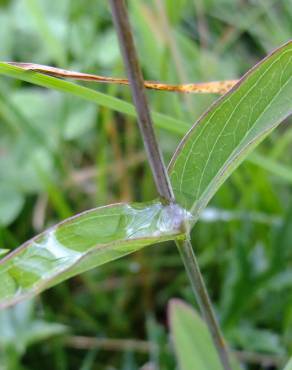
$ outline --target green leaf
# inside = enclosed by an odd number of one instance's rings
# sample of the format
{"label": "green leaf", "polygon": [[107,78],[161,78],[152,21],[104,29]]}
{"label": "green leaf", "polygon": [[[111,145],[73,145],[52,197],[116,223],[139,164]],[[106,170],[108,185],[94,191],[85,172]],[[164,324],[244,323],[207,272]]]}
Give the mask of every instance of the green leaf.
{"label": "green leaf", "polygon": [[279,335],[271,330],[254,328],[250,325],[244,324],[242,325],[238,324],[233,328],[228,330],[228,334],[229,340],[233,343],[236,348],[244,348],[244,350],[248,352],[261,353],[277,354],[281,356],[285,355],[283,348]]}
{"label": "green leaf", "polygon": [[58,335],[64,334],[67,332],[68,328],[61,324],[48,322],[41,320],[35,318],[34,311],[34,305],[32,300],[29,300],[4,310],[0,311],[0,325],[1,329],[0,336],[0,349],[8,351],[9,347],[13,347],[18,354],[23,354],[28,346]]}
{"label": "green leaf", "polygon": [[0,202],[0,227],[6,226],[13,222],[20,212],[23,206],[24,202],[24,198],[22,194],[11,186],[10,184],[0,183],[0,195],[1,193]]}
{"label": "green leaf", "polygon": [[[35,72],[31,71],[25,71],[18,67],[2,62],[0,62],[0,75],[4,75],[15,78],[40,86],[71,94],[106,107],[131,116],[136,116],[136,111],[132,104],[126,102],[119,99],[85,87],[74,83],[56,78]],[[190,126],[186,123],[160,113],[152,112],[153,119],[157,127],[167,130],[174,133],[179,134],[186,131]]]}
{"label": "green leaf", "polygon": [[249,162],[262,168],[270,172],[279,178],[279,180],[282,180],[288,183],[292,183],[292,172],[290,166],[285,165],[278,162],[267,156],[257,153],[253,152],[248,158]]}
{"label": "green leaf", "polygon": [[6,249],[0,248],[0,256],[7,254],[9,251],[9,249]]}
{"label": "green leaf", "polygon": [[35,0],[26,0],[26,6],[36,26],[37,32],[41,36],[42,40],[42,44],[49,49],[49,55],[53,55],[56,61],[62,65],[66,64],[66,50],[63,45],[59,38],[55,36],[55,34],[51,31],[51,27],[48,23],[48,17],[46,15],[45,11],[42,7],[39,1]]}
{"label": "green leaf", "polygon": [[214,369],[223,370],[217,354],[213,346],[211,338],[206,326],[197,313],[189,306],[182,301],[178,300],[171,300],[169,306],[169,315],[170,325],[173,343],[180,369],[181,370],[197,369],[204,370]]}
{"label": "green leaf", "polygon": [[[169,302],[169,317],[170,327],[174,348],[178,361],[180,370],[191,370],[189,369],[207,370],[214,369],[219,370],[223,370],[222,366],[212,341],[211,336],[205,323],[200,317],[195,310],[181,300],[174,299]],[[240,369],[239,365],[233,358],[234,369]]]}
{"label": "green leaf", "polygon": [[183,235],[180,229],[181,223],[187,214],[177,205],[164,206],[158,201],[150,203],[118,204],[94,209],[70,218],[51,228],[27,242],[10,254],[0,260],[0,308],[7,306],[34,295],[68,278],[138,250],[145,246],[167,240],[172,240]]}
{"label": "green leaf", "polygon": [[171,162],[169,170],[176,198],[183,207],[191,211],[197,220],[199,214],[220,186],[249,153],[257,145],[282,121],[292,113],[292,43],[291,41],[275,51],[247,73],[233,89],[215,103],[189,131],[180,144]]}

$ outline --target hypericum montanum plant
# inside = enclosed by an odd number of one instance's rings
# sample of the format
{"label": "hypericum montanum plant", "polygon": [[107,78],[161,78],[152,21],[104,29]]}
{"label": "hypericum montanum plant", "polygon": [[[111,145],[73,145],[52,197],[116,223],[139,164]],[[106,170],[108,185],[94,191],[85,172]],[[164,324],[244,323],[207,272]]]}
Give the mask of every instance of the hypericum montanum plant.
{"label": "hypericum montanum plant", "polygon": [[[167,170],[164,165],[156,139],[144,91],[144,84],[134,46],[133,38],[124,1],[112,0],[110,2],[123,56],[131,87],[141,133],[159,197],[151,203],[115,204],[86,211],[62,222],[38,235],[5,257],[0,262],[0,307],[6,307],[36,294],[64,280],[105,263],[138,250],[146,246],[168,240],[175,240],[202,312],[208,326],[223,368],[228,370],[232,368],[227,349],[218,325],[191,244],[189,234],[200,214],[219,187],[252,150],[278,125],[292,113],[292,42],[288,42],[268,56],[245,75],[198,120],[184,137],[176,151]],[[75,84],[7,63],[0,63],[0,73],[42,86],[73,94],[127,114],[136,115],[132,106],[115,98],[109,98],[98,92]],[[155,113],[153,117],[158,127],[179,133],[185,132],[186,126],[177,126],[177,120]]]}

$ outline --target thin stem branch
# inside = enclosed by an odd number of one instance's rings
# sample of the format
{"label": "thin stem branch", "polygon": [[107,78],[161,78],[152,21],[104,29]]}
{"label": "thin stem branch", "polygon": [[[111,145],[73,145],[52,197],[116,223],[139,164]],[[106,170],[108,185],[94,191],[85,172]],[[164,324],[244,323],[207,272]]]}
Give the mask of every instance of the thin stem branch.
{"label": "thin stem branch", "polygon": [[190,240],[186,239],[188,240],[182,241],[177,241],[177,245],[186,270],[194,292],[200,308],[209,329],[211,333],[212,339],[216,347],[222,364],[225,370],[232,370],[229,358],[228,350],[215,315],[207,290],[203,277],[200,270],[198,262],[193,250]]}
{"label": "thin stem branch", "polygon": [[123,0],[110,0],[113,18],[119,39],[119,42],[125,65],[132,92],[133,99],[137,110],[139,127],[141,131],[145,147],[152,171],[155,183],[160,196],[168,202],[174,201],[173,193],[160,150],[156,140],[151,117],[144,88],[144,82],[137,55],[127,11]]}
{"label": "thin stem branch", "polygon": [[[115,26],[118,34],[120,46],[129,79],[133,97],[137,112],[139,125],[157,189],[160,195],[168,203],[175,201],[173,192],[167,172],[156,139],[144,89],[144,82],[135,47],[128,15],[124,0],[109,0],[111,7]],[[198,264],[192,249],[191,242],[187,240],[183,242],[177,242],[178,247],[192,286],[207,324],[211,333],[213,341],[223,366],[224,370],[231,370],[227,349],[214,313],[211,304]]]}

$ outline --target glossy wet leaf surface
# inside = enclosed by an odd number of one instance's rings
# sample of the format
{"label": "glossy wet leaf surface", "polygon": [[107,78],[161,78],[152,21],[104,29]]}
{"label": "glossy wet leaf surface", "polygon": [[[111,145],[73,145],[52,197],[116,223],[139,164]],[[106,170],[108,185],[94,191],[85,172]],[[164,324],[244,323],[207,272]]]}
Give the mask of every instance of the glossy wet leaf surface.
{"label": "glossy wet leaf surface", "polygon": [[261,141],[281,122],[292,113],[292,42],[289,42],[270,55],[244,76],[232,91],[216,102],[210,109],[192,128],[182,141],[170,164],[170,175],[177,201],[184,207],[192,212],[196,220],[201,211],[215,193],[219,187],[232,172],[244,159],[253,148]]}
{"label": "glossy wet leaf surface", "polygon": [[33,295],[70,277],[128,254],[148,245],[178,237],[182,234],[180,230],[180,224],[186,212],[177,206],[163,206],[159,201],[146,204],[118,204],[99,208],[84,212],[55,226],[27,242],[9,255],[0,260],[0,307],[4,307]]}

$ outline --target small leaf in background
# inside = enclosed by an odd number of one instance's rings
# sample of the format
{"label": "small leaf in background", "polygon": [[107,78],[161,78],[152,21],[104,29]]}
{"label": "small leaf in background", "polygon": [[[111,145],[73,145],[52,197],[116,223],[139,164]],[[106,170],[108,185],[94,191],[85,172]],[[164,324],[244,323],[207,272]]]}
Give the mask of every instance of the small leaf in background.
{"label": "small leaf in background", "polygon": [[215,350],[213,346],[211,337],[205,324],[195,311],[189,306],[182,301],[178,300],[172,300],[169,304],[169,315],[171,334],[176,355],[178,359],[180,370],[187,370],[191,369],[196,370],[206,370],[213,369],[222,370],[222,366]]}
{"label": "small leaf in background", "polygon": [[52,323],[37,319],[34,318],[34,305],[32,300],[27,300],[29,301],[19,303],[13,307],[0,311],[0,348],[4,351],[12,347],[19,355],[23,354],[28,346],[51,337],[54,336],[66,333],[67,329],[65,326],[57,323]]}
{"label": "small leaf in background", "polygon": [[[120,57],[118,43],[116,34],[114,30],[110,30],[103,33],[97,43],[96,47],[97,48],[91,51],[93,51],[92,56],[94,55],[95,59],[97,59],[100,65],[106,68],[112,67],[118,61]],[[104,48],[104,45],[107,45],[107,48]]]}
{"label": "small leaf in background", "polygon": [[138,250],[145,246],[163,241],[175,239],[183,233],[180,228],[181,223],[187,215],[179,206],[164,206],[158,201],[150,203],[132,204],[116,204],[87,211],[64,221],[42,233],[26,243],[0,261],[0,308],[7,306],[34,295],[68,278]]}
{"label": "small leaf in background", "polygon": [[64,103],[67,103],[65,108],[66,110],[64,120],[64,126],[63,135],[65,140],[70,140],[78,138],[85,133],[94,127],[96,120],[98,109],[98,107],[90,103],[76,98],[69,95]]}
{"label": "small leaf in background", "polygon": [[2,256],[8,253],[9,251],[9,249],[4,249],[0,248],[0,256]]}
{"label": "small leaf in background", "polygon": [[6,226],[12,223],[16,218],[19,214],[23,206],[24,202],[24,196],[10,185],[4,183],[0,183],[0,195],[1,193],[0,202],[0,226]]}
{"label": "small leaf in background", "polygon": [[289,42],[275,51],[248,72],[232,90],[214,104],[208,112],[192,127],[179,146],[170,164],[170,174],[176,198],[179,203],[194,214],[196,219],[220,186],[256,145],[260,143],[278,124],[292,113],[292,42]]}
{"label": "small leaf in background", "polygon": [[239,348],[243,348],[247,351],[260,353],[264,353],[275,354],[284,356],[285,352],[281,343],[280,337],[275,333],[270,330],[267,330],[250,327],[250,326],[239,325],[228,332],[228,337],[235,346]]}
{"label": "small leaf in background", "polygon": [[[35,192],[39,192],[43,190],[43,185],[37,169],[41,168],[41,170],[54,178],[55,176],[53,159],[48,150],[40,145],[31,145],[31,141],[24,137],[22,137],[17,140],[5,143],[2,147],[3,152],[0,157],[0,173],[6,174],[0,180],[1,186],[12,188],[24,194],[32,194]],[[13,150],[11,149],[14,144]]]}
{"label": "small leaf in background", "polygon": [[[169,318],[171,334],[175,351],[178,361],[180,370],[221,370],[223,369],[214,346],[210,335],[206,325],[194,309],[182,301],[177,299],[172,299],[169,304]],[[240,369],[240,366],[233,357],[233,363],[234,369]]]}

